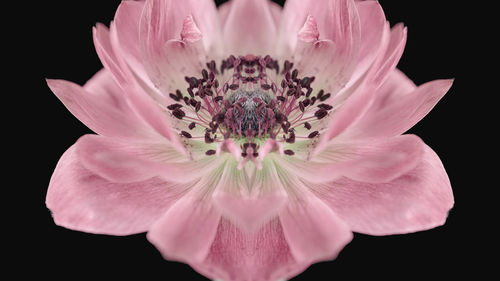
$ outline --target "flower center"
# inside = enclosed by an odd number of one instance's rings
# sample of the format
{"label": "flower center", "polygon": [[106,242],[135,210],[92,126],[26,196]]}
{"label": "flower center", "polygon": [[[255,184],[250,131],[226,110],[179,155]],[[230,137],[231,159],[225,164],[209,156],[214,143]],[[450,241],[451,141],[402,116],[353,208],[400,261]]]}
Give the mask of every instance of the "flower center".
{"label": "flower center", "polygon": [[[177,89],[175,93],[170,93],[170,98],[176,102],[167,107],[171,112],[173,116],[182,121],[179,132],[181,136],[190,139],[203,139],[205,143],[223,142],[221,135],[224,140],[233,139],[242,149],[242,157],[257,157],[260,145],[267,139],[272,139],[285,144],[293,144],[298,139],[309,140],[320,136],[321,127],[316,124],[327,115],[333,107],[323,102],[332,96],[322,90],[316,91],[311,87],[316,77],[298,77],[298,70],[293,68],[293,63],[285,60],[281,74],[278,61],[268,55],[264,57],[251,55],[236,57],[231,55],[221,62],[220,73],[214,60],[206,64],[207,68],[202,70],[200,77],[185,77],[188,87],[185,92]],[[293,149],[284,149],[284,155],[295,155]],[[206,151],[206,155],[215,155],[215,150],[211,149]],[[201,132],[196,127],[203,127],[202,134],[193,132]]]}

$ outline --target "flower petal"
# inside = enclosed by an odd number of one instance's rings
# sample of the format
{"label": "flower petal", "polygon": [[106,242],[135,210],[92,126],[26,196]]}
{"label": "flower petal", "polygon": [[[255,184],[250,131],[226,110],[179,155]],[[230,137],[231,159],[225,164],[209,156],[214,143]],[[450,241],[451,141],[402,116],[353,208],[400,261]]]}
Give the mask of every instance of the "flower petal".
{"label": "flower petal", "polygon": [[230,8],[224,21],[223,31],[224,39],[225,52],[229,54],[238,55],[244,55],[248,54],[259,55],[264,55],[269,54],[274,45],[277,34],[277,28],[275,24],[275,12],[273,12],[274,6],[269,0],[233,0],[228,8]]}
{"label": "flower petal", "polygon": [[359,14],[361,35],[359,57],[355,69],[351,78],[352,81],[356,81],[365,72],[366,72],[377,56],[382,51],[384,51],[384,42],[383,44],[385,30],[388,24],[386,20],[385,15],[378,1],[357,1],[355,3]]}
{"label": "flower petal", "polygon": [[288,206],[281,211],[280,216],[280,221],[282,225],[284,235],[289,245],[291,253],[297,262],[302,263],[312,263],[321,261],[334,259],[345,245],[350,242],[352,238],[352,234],[348,226],[323,202],[307,191],[303,191],[299,200],[289,202]]}
{"label": "flower petal", "polygon": [[198,263],[205,259],[210,249],[211,244],[215,237],[220,219],[220,213],[210,204],[191,195],[187,195],[170,208],[168,212],[153,225],[147,235],[148,240],[159,250],[166,259],[190,263]]}
{"label": "flower petal", "polygon": [[[386,97],[390,94],[384,93],[380,93],[388,99],[374,104],[375,108],[367,112],[360,121],[346,131],[346,136],[358,138],[375,137],[388,137],[398,135],[405,132],[426,116],[451,87],[453,80],[435,80],[422,85],[411,92],[406,94],[394,94],[396,98]],[[395,90],[401,90],[398,86]]]}
{"label": "flower petal", "polygon": [[[143,143],[123,142],[115,139],[94,135],[85,135],[79,139],[77,143],[79,156],[83,165],[92,172],[99,175],[112,182],[132,182],[145,180],[157,176],[165,179],[171,182],[190,182],[199,178],[212,170],[209,167],[218,163],[218,159],[204,157],[206,158],[196,161],[191,161],[173,147],[172,145],[165,141],[161,143]],[[193,171],[197,171],[195,175]]]}
{"label": "flower petal", "polygon": [[200,263],[190,263],[192,267],[204,275],[212,279],[220,280],[243,281],[250,281],[254,280],[265,281],[287,280],[304,270],[310,264],[303,264],[297,263],[291,254],[288,244],[284,236],[282,227],[278,219],[274,219],[262,227],[257,232],[251,233],[245,232],[233,224],[228,220],[222,219],[218,227],[216,236],[211,246],[210,251],[206,259]]}
{"label": "flower petal", "polygon": [[108,70],[100,70],[85,86],[85,88],[71,82],[63,80],[47,80],[47,84],[52,91],[68,109],[71,113],[93,131],[102,135],[107,136],[126,138],[142,138],[155,135],[141,119],[137,117],[124,101],[123,95],[120,88],[114,81]]}
{"label": "flower petal", "polygon": [[404,175],[390,182],[378,184],[363,183],[346,179],[339,180],[325,185],[308,184],[315,194],[328,204],[332,210],[348,223],[353,231],[373,235],[385,235],[406,233],[424,230],[440,226],[445,222],[448,212],[453,205],[453,195],[448,177],[439,158],[432,149],[426,146],[425,153],[420,163],[416,168]]}
{"label": "flower petal", "polygon": [[[280,187],[279,179],[270,171],[269,163],[264,162],[262,170],[258,170],[254,165],[250,167],[246,166],[242,170],[238,170],[236,160],[233,163],[227,164],[224,173],[219,182],[213,195],[213,199],[214,205],[218,207],[225,218],[229,219],[232,223],[240,228],[243,232],[252,232],[258,229],[275,217],[286,202],[287,196],[284,190]],[[254,169],[250,173],[248,169]]]}
{"label": "flower petal", "polygon": [[297,175],[307,181],[314,182],[327,182],[338,179],[343,176],[359,181],[375,183],[382,182],[389,182],[413,169],[420,161],[423,151],[424,144],[421,139],[414,135],[403,135],[385,139],[372,139],[360,141],[352,141],[348,143],[333,142],[324,150],[315,157],[308,161],[290,158],[283,158],[280,162]]}
{"label": "flower petal", "polygon": [[114,183],[106,180],[84,168],[78,155],[77,150],[78,144],[75,144],[64,153],[59,161],[51,178],[46,200],[47,206],[51,211],[56,224],[70,229],[94,233],[114,235],[128,235],[147,231],[152,224],[183,194],[188,186],[184,186],[171,184],[157,178],[153,178],[145,181],[126,184]]}

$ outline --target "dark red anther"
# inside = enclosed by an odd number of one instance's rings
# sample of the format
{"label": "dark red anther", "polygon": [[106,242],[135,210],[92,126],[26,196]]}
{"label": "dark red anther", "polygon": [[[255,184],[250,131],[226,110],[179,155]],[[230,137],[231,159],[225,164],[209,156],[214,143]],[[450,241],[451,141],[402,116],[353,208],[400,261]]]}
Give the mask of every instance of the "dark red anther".
{"label": "dark red anther", "polygon": [[324,95],[320,98],[318,99],[323,102],[324,101],[328,99],[331,95],[330,93],[326,93],[328,94]]}
{"label": "dark red anther", "polygon": [[324,117],[328,114],[327,110],[323,109],[318,109],[320,110],[316,111],[314,115],[319,119],[325,118]]}
{"label": "dark red anther", "polygon": [[310,82],[310,78],[309,77],[305,77],[300,81],[300,85],[304,88],[307,88],[305,87],[309,86]]}
{"label": "dark red anther", "polygon": [[178,108],[174,110],[173,109],[172,113],[176,118],[181,119],[185,116],[184,110],[183,112],[182,110]]}
{"label": "dark red anther", "polygon": [[205,89],[201,88],[200,89],[198,92],[198,96],[201,98],[204,98],[206,95]]}
{"label": "dark red anther", "polygon": [[259,153],[258,152],[254,152],[253,155],[253,157],[258,157],[259,155]]}
{"label": "dark red anther", "polygon": [[197,102],[194,98],[191,98],[189,101],[189,102],[191,106],[195,106]]}
{"label": "dark red anther", "polygon": [[271,89],[271,85],[267,84],[262,84],[261,87],[263,90],[267,90]]}
{"label": "dark red anther", "polygon": [[204,137],[205,143],[213,143],[214,139],[210,137],[210,133],[208,132],[206,132]]}
{"label": "dark red anther", "polygon": [[289,71],[288,70],[285,74],[285,79],[288,81],[292,80],[291,79],[291,75]]}
{"label": "dark red anther", "polygon": [[294,95],[296,99],[299,99],[302,94],[303,96],[303,92],[300,90],[298,89],[296,90]]}
{"label": "dark red anther", "polygon": [[296,69],[295,68],[292,72],[291,78],[293,79],[291,80],[295,80],[297,78],[298,74],[298,70]]}
{"label": "dark red anther", "polygon": [[213,81],[215,79],[215,75],[214,72],[211,71],[209,74],[208,79],[209,81]]}
{"label": "dark red anther", "polygon": [[208,88],[204,90],[205,94],[209,96],[213,96],[213,91],[210,89]]}
{"label": "dark red anther", "polygon": [[192,88],[187,88],[188,94],[192,97],[194,97],[194,94]]}
{"label": "dark red anther", "polygon": [[293,63],[289,62],[291,61],[286,60],[284,63],[284,66],[283,73],[287,72],[293,68]]}
{"label": "dark red anther", "polygon": [[186,105],[190,105],[189,102],[190,99],[187,97],[183,97],[183,100]]}
{"label": "dark red anther", "polygon": [[287,119],[285,115],[279,112],[275,114],[275,118],[277,123],[280,124],[281,124],[286,121],[287,121]]}
{"label": "dark red anther", "polygon": [[291,125],[288,121],[286,121],[282,123],[282,128],[285,133],[288,133],[288,131]]}
{"label": "dark red anther", "polygon": [[247,157],[247,153],[246,152],[242,152],[241,155],[244,159],[245,158]]}
{"label": "dark red anther", "polygon": [[169,94],[170,98],[171,98],[175,101],[180,101],[180,98],[174,94],[172,93]]}
{"label": "dark red anther", "polygon": [[304,112],[305,111],[305,107],[303,102],[301,100],[299,103],[299,108],[301,112]]}
{"label": "dark red anther", "polygon": [[221,96],[217,96],[213,98],[214,102],[219,102],[223,100],[223,97]]}
{"label": "dark red anther", "polygon": [[190,77],[186,76],[185,79],[187,83],[188,83],[191,88],[195,88],[199,85],[200,81],[195,77]]}
{"label": "dark red anther", "polygon": [[324,90],[320,90],[317,95],[318,100],[319,99],[323,96],[324,92]]}
{"label": "dark red anther", "polygon": [[293,150],[287,149],[288,150],[284,150],[284,154],[291,156],[293,156],[295,154]]}
{"label": "dark red anther", "polygon": [[208,150],[204,153],[208,156],[215,155],[216,153],[216,151],[211,149],[212,150]]}
{"label": "dark red anther", "polygon": [[216,79],[215,79],[213,84],[214,86],[214,88],[218,89],[219,87],[219,81]]}
{"label": "dark red anther", "polygon": [[305,96],[308,97],[310,96],[313,90],[312,88],[308,88],[308,89]]}
{"label": "dark red anther", "polygon": [[196,126],[195,122],[193,122],[189,124],[188,128],[191,130],[195,128]]}
{"label": "dark red anther", "polygon": [[184,98],[183,97],[183,96],[182,92],[178,89],[176,91],[176,96],[180,99]]}
{"label": "dark red anther", "polygon": [[286,94],[287,96],[291,96],[295,94],[295,89],[291,88],[293,89],[289,89]]}
{"label": "dark red anther", "polygon": [[295,141],[295,136],[294,132],[290,132],[289,136],[286,140],[287,143],[294,143]]}
{"label": "dark red anther", "polygon": [[303,100],[303,103],[306,108],[311,102],[311,100],[307,98]]}
{"label": "dark red anther", "polygon": [[313,138],[319,135],[319,132],[318,131],[314,131],[308,135],[308,138],[312,139]]}
{"label": "dark red anther", "polygon": [[228,83],[225,83],[223,86],[223,93],[226,94],[229,88]]}
{"label": "dark red anther", "polygon": [[276,97],[278,101],[285,102],[286,100],[286,98],[282,96],[278,96]]}
{"label": "dark red anther", "polygon": [[199,100],[195,105],[195,112],[198,112],[201,108],[201,103]]}
{"label": "dark red anther", "polygon": [[313,127],[309,124],[311,123],[306,122],[305,121],[304,126],[307,130],[309,130]]}
{"label": "dark red anther", "polygon": [[224,113],[219,113],[215,115],[214,115],[212,119],[212,121],[217,122],[215,123],[220,124],[224,122]]}
{"label": "dark red anther", "polygon": [[181,131],[181,135],[187,138],[192,138],[191,134],[185,131]]}
{"label": "dark red anther", "polygon": [[317,107],[327,110],[331,110],[333,107],[332,106],[328,104],[323,103],[318,105],[317,106]]}
{"label": "dark red anther", "polygon": [[285,79],[284,78],[281,82],[281,88],[283,88],[284,89],[287,85],[287,83]]}
{"label": "dark red anther", "polygon": [[229,87],[229,89],[233,90],[233,91],[239,88],[239,85],[237,84],[231,84]]}
{"label": "dark red anther", "polygon": [[205,69],[203,69],[201,73],[202,73],[202,77],[206,80],[208,79],[208,71]]}
{"label": "dark red anther", "polygon": [[172,110],[174,110],[182,107],[182,105],[177,103],[176,104],[172,104],[168,106],[167,105],[167,109]]}
{"label": "dark red anther", "polygon": [[310,105],[313,105],[316,101],[317,100],[316,96],[314,96],[311,98],[311,102]]}

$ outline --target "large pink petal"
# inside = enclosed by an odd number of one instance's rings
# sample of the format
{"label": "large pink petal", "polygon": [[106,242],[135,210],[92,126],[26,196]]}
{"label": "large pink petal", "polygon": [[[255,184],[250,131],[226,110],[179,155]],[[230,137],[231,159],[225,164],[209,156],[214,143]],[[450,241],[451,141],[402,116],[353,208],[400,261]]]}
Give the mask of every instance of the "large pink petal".
{"label": "large pink petal", "polygon": [[75,144],[64,153],[59,161],[51,178],[46,200],[47,206],[51,211],[56,224],[71,229],[94,233],[117,235],[128,235],[147,231],[153,223],[163,215],[166,210],[185,192],[186,186],[173,185],[157,178],[153,178],[145,181],[125,184],[114,183],[106,180],[84,168],[81,163],[77,151],[78,144]]}
{"label": "large pink petal", "polygon": [[262,170],[258,170],[252,165],[251,167],[245,166],[243,170],[238,170],[236,160],[231,164],[227,164],[224,173],[219,182],[213,195],[213,199],[214,205],[218,207],[223,215],[243,231],[248,232],[253,232],[277,216],[280,210],[286,202],[287,196],[284,190],[280,186],[279,179],[271,170],[268,163],[263,163],[264,166]]}
{"label": "large pink petal", "polygon": [[116,32],[116,28],[112,28],[111,33],[104,25],[98,25],[94,30],[94,41],[97,52],[105,68],[111,72],[116,81],[122,89],[127,102],[131,109],[156,131],[168,139],[180,150],[182,149],[178,139],[171,129],[165,114],[160,108],[158,104],[152,99],[152,95],[147,92],[138,82],[126,64],[119,50],[118,44],[119,44]]}
{"label": "large pink petal", "polygon": [[352,234],[348,226],[324,203],[309,192],[304,190],[299,194],[300,198],[290,201],[287,207],[283,209],[280,215],[280,221],[282,225],[284,235],[289,245],[291,254],[300,263],[312,263],[321,261],[334,259],[345,245],[350,242],[352,238]]}
{"label": "large pink petal", "polygon": [[447,217],[448,212],[453,205],[454,201],[449,179],[439,158],[431,148],[426,147],[425,154],[417,167],[406,174],[390,182],[378,184],[363,183],[346,179],[339,180],[326,185],[319,185],[309,184],[315,194],[328,204],[332,210],[348,223],[352,231],[374,235],[384,235],[406,233],[429,229],[443,224]]}
{"label": "large pink petal", "polygon": [[379,182],[389,182],[413,169],[420,162],[425,144],[416,135],[403,135],[390,138],[376,139],[372,139],[360,141],[352,141],[345,143],[333,142],[324,150],[315,157],[308,161],[301,160],[290,158],[283,158],[281,163],[291,170],[298,176],[307,181],[314,182],[327,182],[338,179],[343,176],[359,181],[372,183]]}
{"label": "large pink petal", "polygon": [[240,55],[252,54],[257,55],[264,55],[269,54],[275,44],[275,40],[277,33],[277,28],[275,22],[275,12],[273,12],[274,5],[268,0],[233,0],[231,4],[223,9],[230,8],[224,21],[223,31],[225,52],[229,54]]}
{"label": "large pink petal", "polygon": [[102,135],[115,137],[132,138],[142,138],[154,135],[154,132],[133,112],[124,101],[122,90],[116,84],[110,74],[107,70],[100,70],[85,86],[85,88],[71,82],[63,80],[47,80],[47,84],[54,93],[68,109],[71,113],[92,130]]}
{"label": "large pink petal", "polygon": [[147,236],[148,240],[159,250],[166,259],[179,261],[189,263],[198,263],[204,260],[209,253],[212,242],[215,237],[220,219],[220,213],[212,206],[208,202],[191,195],[186,195],[182,200],[177,201],[175,205],[171,207],[167,213],[152,226]]}
{"label": "large pink petal", "polygon": [[[408,130],[429,113],[432,109],[451,87],[453,80],[436,80],[420,86],[410,93],[402,94],[394,94],[395,98],[388,97],[389,94],[385,93],[387,100],[383,101],[379,101],[375,104],[376,108],[367,112],[368,113],[346,132],[346,135],[352,137],[381,137],[393,136],[401,134]],[[389,90],[405,90],[398,87],[394,87]]]}
{"label": "large pink petal", "polygon": [[217,229],[217,233],[211,246],[207,258],[202,262],[189,264],[195,269],[206,276],[213,279],[220,280],[243,281],[274,281],[284,279],[288,279],[301,272],[310,264],[298,263],[292,255],[279,220],[275,219],[262,226],[258,231],[251,233],[245,232],[233,224],[228,220],[222,219]]}
{"label": "large pink petal", "polygon": [[82,164],[88,169],[94,173],[112,182],[132,182],[145,180],[154,177],[158,177],[166,180],[170,182],[180,182],[184,183],[193,181],[199,179],[212,172],[217,165],[224,160],[214,158],[206,157],[196,160],[189,159],[164,139],[160,142],[137,142],[123,141],[96,135],[85,135],[78,140],[78,151]]}

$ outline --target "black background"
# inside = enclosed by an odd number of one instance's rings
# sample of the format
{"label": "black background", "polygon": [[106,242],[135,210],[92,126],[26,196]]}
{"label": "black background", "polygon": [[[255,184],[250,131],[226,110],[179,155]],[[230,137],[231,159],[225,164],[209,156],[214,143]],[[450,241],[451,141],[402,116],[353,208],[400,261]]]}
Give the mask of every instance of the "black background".
{"label": "black background", "polygon": [[[14,142],[5,153],[16,153],[9,166],[16,183],[4,188],[16,191],[16,195],[4,199],[9,207],[4,216],[15,221],[5,232],[11,237],[4,240],[5,248],[13,246],[8,266],[21,276],[36,273],[37,278],[73,279],[74,277],[155,280],[208,280],[184,264],[165,261],[143,234],[121,237],[88,234],[69,230],[56,226],[44,204],[47,187],[52,172],[61,154],[82,135],[91,132],[67,111],[45,84],[44,78],[60,78],[82,84],[102,67],[93,47],[91,28],[98,22],[109,24],[120,1],[87,0],[83,1],[42,1],[6,10],[5,14],[12,17],[6,26],[5,45],[12,49],[4,59],[15,61],[4,84],[14,87],[6,92],[6,96],[20,98],[15,102],[4,101],[4,113],[13,108],[5,123],[14,127],[5,130],[7,138]],[[475,5],[456,3],[460,1],[380,1],[391,24],[403,21],[408,28],[408,42],[399,67],[418,84],[441,78],[456,78],[454,86],[429,115],[409,131],[418,135],[439,154],[449,174],[454,191],[456,204],[444,226],[427,231],[412,234],[377,237],[357,234],[335,261],[315,264],[292,281],[370,278],[407,279],[411,277],[449,277],[453,274],[478,277],[486,273],[488,259],[486,253],[493,249],[493,244],[479,245],[492,230],[496,222],[480,219],[492,211],[482,210],[484,197],[488,197],[498,185],[482,183],[477,179],[482,176],[473,169],[478,168],[485,172],[476,151],[487,144],[472,143],[489,137],[493,125],[485,132],[482,126],[497,119],[479,120],[484,107],[476,102],[489,103],[482,95],[493,94],[480,89],[477,82],[471,83],[472,72],[480,69],[467,66],[479,59],[480,52],[470,50],[471,42],[488,45],[480,39],[487,23],[484,16],[473,18],[477,14]],[[495,159],[495,150],[489,156]],[[481,27],[472,25],[479,22]]]}

